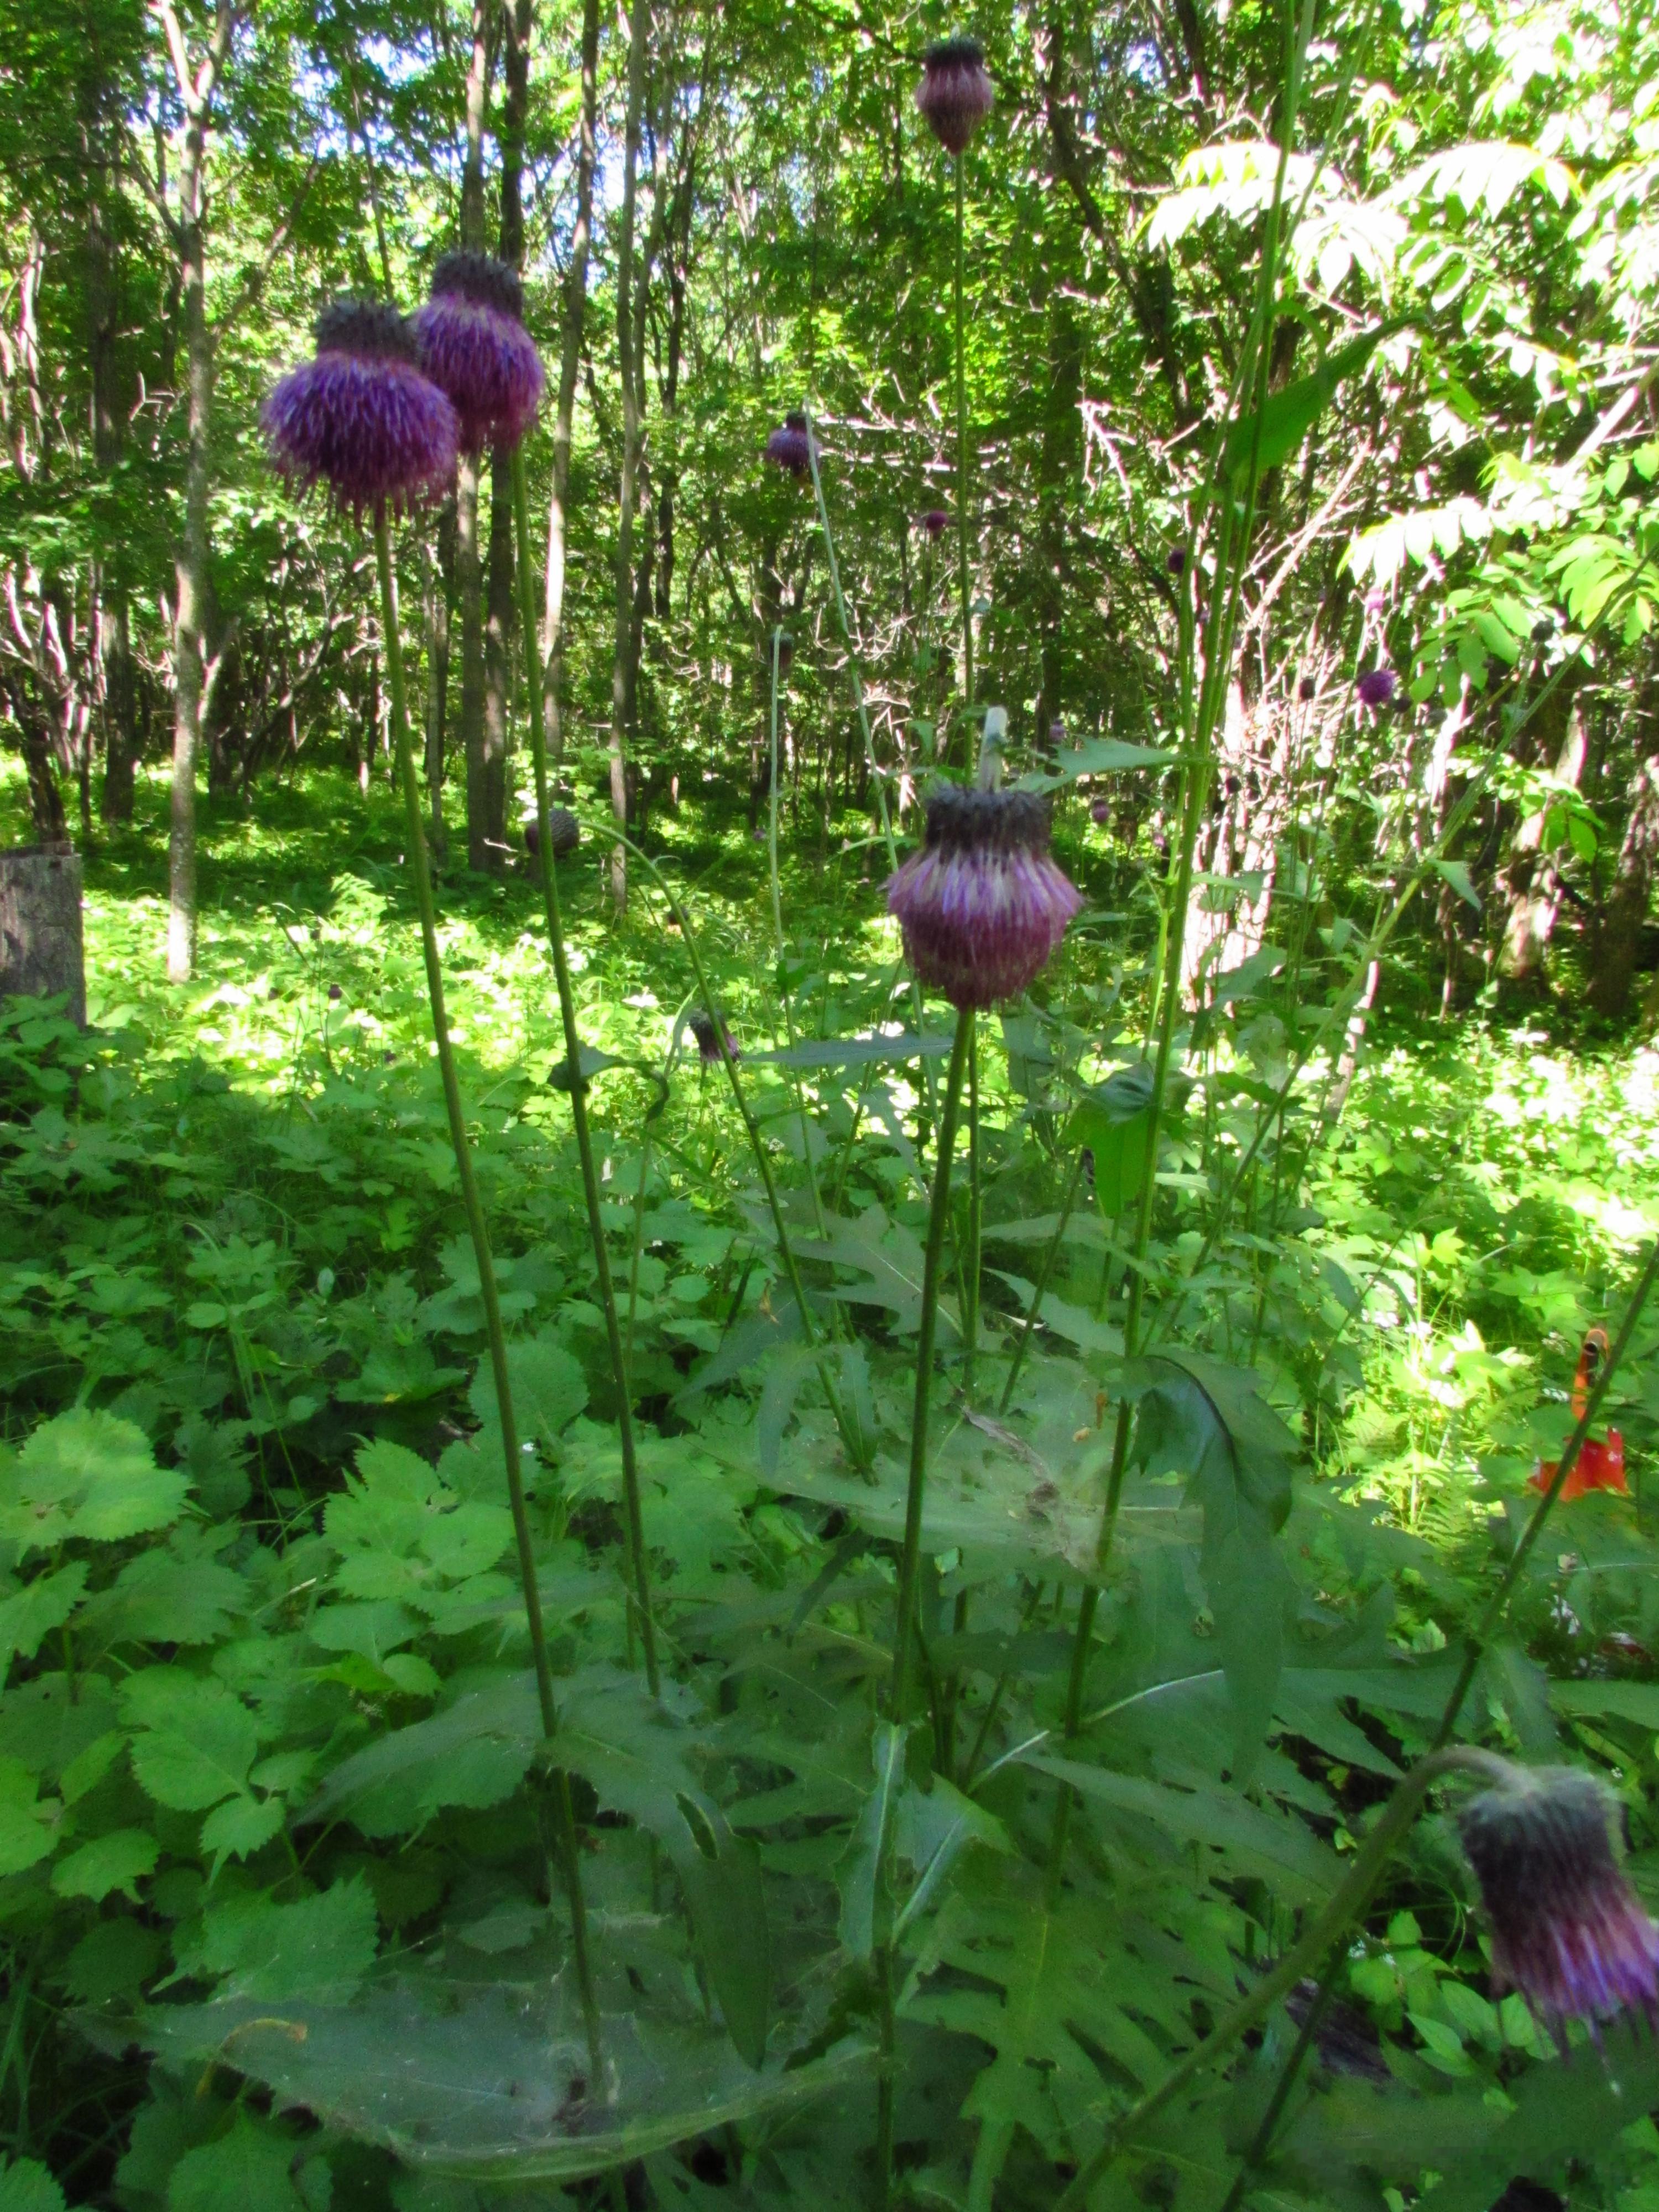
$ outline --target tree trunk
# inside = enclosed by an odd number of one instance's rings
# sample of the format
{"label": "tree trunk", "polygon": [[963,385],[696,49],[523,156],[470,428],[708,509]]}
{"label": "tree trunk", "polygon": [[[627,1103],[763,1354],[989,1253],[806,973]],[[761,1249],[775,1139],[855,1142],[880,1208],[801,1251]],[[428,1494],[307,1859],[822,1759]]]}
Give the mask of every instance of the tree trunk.
{"label": "tree trunk", "polygon": [[[1561,906],[1560,879],[1541,843],[1551,809],[1547,805],[1522,819],[1513,836],[1510,858],[1500,879],[1509,905],[1498,961],[1499,975],[1526,986],[1541,981],[1546,950]],[[1579,659],[1559,684],[1532,726],[1532,757],[1547,757],[1553,748],[1555,776],[1565,785],[1577,787],[1586,757],[1586,735],[1577,696],[1587,667]]]}
{"label": "tree trunk", "polygon": [[1588,994],[1591,1008],[1607,1018],[1622,1018],[1630,1008],[1643,928],[1647,921],[1656,872],[1659,868],[1659,647],[1653,647],[1631,719],[1636,749],[1626,825],[1617,860],[1613,884],[1594,932],[1592,969]]}
{"label": "tree trunk", "polygon": [[562,760],[563,742],[562,708],[567,515],[575,394],[582,353],[597,135],[597,68],[599,23],[598,0],[584,0],[580,62],[582,95],[578,155],[576,214],[566,288],[561,370],[554,438],[552,483],[550,503],[543,639],[543,706],[547,751],[556,766]]}
{"label": "tree trunk", "polygon": [[[457,514],[457,567],[461,611],[461,734],[465,757],[469,866],[478,871],[490,866],[489,792],[484,724],[485,697],[482,570],[479,541],[480,468],[477,457],[463,454],[458,471]],[[474,0],[472,55],[466,85],[466,148],[460,206],[459,241],[465,250],[483,251],[484,243],[483,144],[489,89],[493,27],[493,0]]]}
{"label": "tree trunk", "polygon": [[[83,252],[92,447],[97,472],[107,483],[121,459],[125,419],[118,351],[119,297],[118,250],[108,222],[113,164],[111,124],[112,88],[98,70],[96,44],[81,94],[81,139],[89,185]],[[127,580],[123,570],[123,547],[114,541],[91,566],[91,593],[94,607],[105,754],[100,811],[108,821],[131,818],[137,732]]]}
{"label": "tree trunk", "polygon": [[[499,447],[492,451],[490,522],[489,544],[484,719],[485,790],[491,865],[500,866],[507,839],[507,761],[510,737],[511,660],[514,613],[512,460]],[[532,17],[531,0],[514,0],[502,16],[504,93],[497,135],[501,160],[500,258],[516,270],[524,259],[521,177]]]}
{"label": "tree trunk", "polygon": [[[649,22],[649,0],[634,0],[629,45],[624,163],[617,270],[617,335],[623,423],[616,575],[616,618],[610,751],[610,790],[613,817],[624,830],[629,819],[627,744],[631,700],[631,667],[634,638],[632,548],[641,428],[634,320],[634,246],[646,47]],[[619,916],[626,911],[627,870],[625,848],[614,845],[610,865],[613,907]]]}
{"label": "tree trunk", "polygon": [[67,994],[69,1018],[83,1028],[86,1018],[82,909],[82,861],[66,845],[45,844],[0,853],[0,999],[15,995],[49,997]]}
{"label": "tree trunk", "polygon": [[185,116],[178,171],[178,262],[185,349],[188,400],[184,528],[175,555],[176,596],[173,624],[174,727],[169,859],[168,980],[186,982],[194,971],[197,911],[196,766],[201,736],[205,623],[209,586],[208,503],[213,353],[206,313],[204,208],[205,151],[214,93],[226,58],[235,18],[234,0],[218,0],[208,51],[194,70],[172,0],[161,0],[159,8]]}

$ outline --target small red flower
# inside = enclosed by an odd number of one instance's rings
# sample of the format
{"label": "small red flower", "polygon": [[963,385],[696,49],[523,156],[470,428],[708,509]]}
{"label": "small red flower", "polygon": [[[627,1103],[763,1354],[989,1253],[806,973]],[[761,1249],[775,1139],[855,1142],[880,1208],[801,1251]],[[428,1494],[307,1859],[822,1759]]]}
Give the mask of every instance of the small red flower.
{"label": "small red flower", "polygon": [[[1604,1438],[1587,1437],[1559,1494],[1562,1502],[1569,1502],[1592,1492],[1607,1491],[1628,1495],[1622,1433],[1611,1428]],[[1583,1418],[1596,1377],[1608,1352],[1608,1340],[1605,1330],[1597,1326],[1587,1332],[1579,1356],[1571,1395],[1571,1407],[1577,1420]],[[1541,1462],[1532,1478],[1531,1486],[1540,1493],[1547,1492],[1554,1480],[1559,1462]]]}

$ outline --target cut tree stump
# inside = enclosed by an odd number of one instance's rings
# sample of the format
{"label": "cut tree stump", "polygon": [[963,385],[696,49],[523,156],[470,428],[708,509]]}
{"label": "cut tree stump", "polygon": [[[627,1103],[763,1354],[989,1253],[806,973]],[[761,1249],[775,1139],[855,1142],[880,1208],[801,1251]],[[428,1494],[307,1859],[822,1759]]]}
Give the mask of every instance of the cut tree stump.
{"label": "cut tree stump", "polygon": [[0,999],[14,995],[52,997],[68,994],[68,1013],[78,1026],[86,1026],[86,998],[82,910],[82,872],[81,857],[65,845],[36,845],[0,852]]}

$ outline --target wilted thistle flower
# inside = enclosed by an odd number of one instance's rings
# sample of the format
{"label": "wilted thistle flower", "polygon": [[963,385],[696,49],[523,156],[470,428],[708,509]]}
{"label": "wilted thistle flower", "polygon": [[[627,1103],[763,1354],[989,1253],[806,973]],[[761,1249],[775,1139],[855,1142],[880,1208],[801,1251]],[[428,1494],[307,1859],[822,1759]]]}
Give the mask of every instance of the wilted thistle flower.
{"label": "wilted thistle flower", "polygon": [[1386,666],[1364,672],[1357,679],[1356,692],[1362,704],[1374,710],[1386,707],[1394,697],[1398,681],[1395,672]]}
{"label": "wilted thistle flower", "polygon": [[1622,2011],[1640,2011],[1659,2025],[1659,1934],[1630,1887],[1613,1852],[1609,1794],[1595,1778],[1579,1768],[1511,1768],[1499,1783],[1468,1802],[1457,1817],[1462,1843],[1477,1879],[1492,1931],[1494,1977],[1498,1988],[1516,1988],[1559,2045],[1565,2048],[1565,2023],[1573,2017],[1593,2024]]}
{"label": "wilted thistle flower", "polygon": [[523,294],[520,277],[507,264],[481,252],[464,252],[443,255],[434,269],[429,300],[412,317],[424,369],[450,398],[459,420],[461,449],[476,454],[491,442],[507,452],[517,445],[535,419],[545,381],[539,356],[523,325]]}
{"label": "wilted thistle flower", "polygon": [[902,864],[888,883],[888,907],[901,922],[906,954],[921,980],[939,988],[958,1008],[981,1008],[1014,997],[1025,988],[1044,965],[1084,902],[1049,854],[1050,823],[1048,805],[1032,793],[944,786],[929,795],[924,848]]}
{"label": "wilted thistle flower", "polygon": [[[577,849],[580,837],[580,823],[574,814],[563,807],[551,806],[548,811],[550,850],[556,860]],[[525,823],[524,835],[527,852],[533,858],[538,858],[540,852],[540,830],[538,819],[532,817]]]}
{"label": "wilted thistle flower", "polygon": [[337,505],[358,517],[387,505],[394,510],[446,489],[455,465],[459,432],[456,414],[447,398],[419,368],[415,333],[394,307],[341,300],[325,310],[316,324],[316,356],[280,380],[265,403],[262,420],[276,469],[301,489],[325,481]]}
{"label": "wilted thistle flower", "polygon": [[726,1050],[733,1059],[740,1056],[738,1049],[723,1023],[717,1029],[715,1022],[704,1007],[698,1006],[690,1010],[686,1018],[686,1027],[697,1046],[700,1058],[704,1062],[715,1062],[721,1059],[720,1040],[723,1035]]}
{"label": "wilted thistle flower", "polygon": [[994,88],[985,68],[982,48],[968,37],[953,37],[929,46],[924,56],[922,79],[915,94],[917,106],[938,141],[950,154],[961,155],[994,102]]}
{"label": "wilted thistle flower", "polygon": [[948,511],[938,507],[924,511],[917,519],[917,526],[930,541],[937,541],[950,526],[951,518]]}
{"label": "wilted thistle flower", "polygon": [[805,414],[793,410],[787,415],[783,425],[773,430],[768,439],[764,451],[766,459],[800,479],[810,474],[814,448]]}

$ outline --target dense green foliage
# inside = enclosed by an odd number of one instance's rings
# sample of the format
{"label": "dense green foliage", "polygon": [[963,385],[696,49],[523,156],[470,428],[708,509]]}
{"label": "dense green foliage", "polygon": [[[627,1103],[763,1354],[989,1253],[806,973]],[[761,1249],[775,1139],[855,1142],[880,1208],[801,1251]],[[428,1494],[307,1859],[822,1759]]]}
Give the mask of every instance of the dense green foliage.
{"label": "dense green foliage", "polygon": [[[92,3],[75,17],[0,0],[0,393],[13,465],[0,492],[0,797],[9,842],[76,831],[86,870],[89,1026],[37,1000],[0,1003],[0,2212],[465,2212],[489,2205],[1046,2208],[1486,2212],[1514,2184],[1604,2212],[1659,2204],[1659,2051],[1626,2020],[1549,2034],[1498,1968],[1443,1775],[1381,1877],[1281,1992],[1267,1985],[1367,1859],[1401,1777],[1446,1741],[1595,1771],[1623,1817],[1637,1893],[1659,1904],[1659,1316],[1647,1316],[1659,1057],[1638,1034],[1659,835],[1655,534],[1659,31],[1605,4],[985,10],[995,109],[954,175],[914,112],[924,24],[879,11],[649,9],[599,27],[592,261],[583,263],[581,17],[557,8]],[[519,258],[554,396],[526,452],[556,579],[541,639],[517,637],[505,460],[394,533],[404,619],[389,619],[361,530],[272,479],[258,410],[332,292],[418,294],[458,237]],[[881,891],[927,775],[975,769],[1053,794],[1055,851],[1085,908],[1027,995],[958,1033],[910,976]],[[441,1079],[393,764],[396,635],[424,732],[449,1023],[494,1267],[482,1275]],[[583,1052],[571,1067],[536,871],[526,860],[532,712],[584,840],[560,869]],[[1540,1498],[1577,1425],[1574,1365],[1592,1328],[1616,1340],[1594,1437],[1621,1434],[1631,1488]],[[612,1358],[572,1107],[586,1097],[624,1354]],[[805,403],[819,439],[816,478],[767,466],[766,433]],[[556,1720],[538,1704],[526,1557],[538,1580]],[[727,1020],[739,1058],[700,1057],[687,1015]],[[972,1086],[952,1157],[948,1061]],[[629,1543],[631,1416],[646,1548]],[[491,1379],[493,1275],[510,1390]]]}

